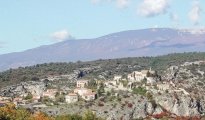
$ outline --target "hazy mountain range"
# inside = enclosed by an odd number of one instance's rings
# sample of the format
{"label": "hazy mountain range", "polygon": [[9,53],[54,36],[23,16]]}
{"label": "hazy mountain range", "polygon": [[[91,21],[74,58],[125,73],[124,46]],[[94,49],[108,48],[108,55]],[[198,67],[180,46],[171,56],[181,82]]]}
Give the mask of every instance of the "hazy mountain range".
{"label": "hazy mountain range", "polygon": [[205,51],[205,30],[201,29],[196,30],[186,29],[181,30],[177,29],[161,28],[151,28],[153,29],[132,30],[115,33],[92,39],[86,39],[68,40],[50,45],[41,46],[37,48],[32,49],[21,52],[12,53],[0,55],[0,70],[5,70],[11,68],[16,68],[22,66],[26,66],[43,63],[50,62],[63,62],[76,61],[80,60],[82,61],[86,60],[105,59],[126,57],[141,56],[154,56],[159,55],[176,52],[186,52],[201,51]]}

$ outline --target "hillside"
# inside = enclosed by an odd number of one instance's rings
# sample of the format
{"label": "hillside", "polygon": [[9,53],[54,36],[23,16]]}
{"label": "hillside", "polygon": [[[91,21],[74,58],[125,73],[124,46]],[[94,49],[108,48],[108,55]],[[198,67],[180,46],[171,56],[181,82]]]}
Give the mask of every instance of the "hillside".
{"label": "hillside", "polygon": [[53,44],[39,47],[21,52],[0,55],[0,70],[6,70],[10,68],[15,68],[34,65],[39,64],[53,62],[74,62],[79,60],[84,61],[88,61],[100,59],[108,59],[128,57],[149,56],[153,56],[162,55],[170,53],[186,52],[205,51],[204,45],[205,43],[205,33],[200,31],[185,30],[181,30],[165,28],[158,28],[154,29],[150,29],[134,30],[120,32],[107,35],[98,38],[90,39],[69,40],[58,43]]}
{"label": "hillside", "polygon": [[[172,54],[154,57],[142,57],[100,60],[87,62],[65,63],[55,63],[39,64],[29,67],[13,69],[0,73],[1,83],[0,95],[6,103],[6,100],[15,103],[18,107],[29,108],[33,113],[44,112],[49,116],[56,117],[67,114],[72,115],[83,115],[83,113],[88,110],[94,112],[97,117],[116,120],[123,119],[127,120],[142,119],[150,119],[189,120],[197,120],[204,119],[205,107],[205,57],[205,53],[175,53],[177,54]],[[71,96],[77,97],[75,101],[69,102]],[[87,92],[84,94],[79,94],[82,90]],[[83,97],[92,95],[91,99],[86,99],[90,97]],[[144,74],[144,79],[140,76]],[[152,70],[148,70],[151,66]],[[84,81],[84,87],[82,84]]]}
{"label": "hillside", "polygon": [[181,64],[185,62],[188,62],[200,60],[205,60],[205,53],[201,52],[203,53],[182,53],[172,54],[155,57],[143,57],[127,58],[115,59],[101,60],[86,62],[81,62],[79,61],[75,63],[51,63],[39,64],[29,67],[21,67],[17,69],[11,69],[0,73],[0,88],[5,86],[19,83],[23,81],[28,81],[32,80],[35,81],[40,79],[44,79],[50,76],[61,75],[72,75],[72,77],[80,77],[92,79],[96,78],[97,79],[102,79],[103,76],[106,80],[113,77],[113,75],[118,74],[125,75],[135,70],[148,69],[151,67],[159,72],[159,74],[161,73],[170,66],[173,65],[177,65]]}

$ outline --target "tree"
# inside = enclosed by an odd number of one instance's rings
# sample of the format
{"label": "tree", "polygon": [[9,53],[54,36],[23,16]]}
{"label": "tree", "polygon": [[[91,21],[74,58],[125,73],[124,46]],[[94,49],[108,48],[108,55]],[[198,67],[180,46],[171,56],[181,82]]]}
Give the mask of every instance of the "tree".
{"label": "tree", "polygon": [[45,114],[41,112],[38,112],[32,116],[31,119],[32,120],[55,120],[51,117],[50,117]]}
{"label": "tree", "polygon": [[31,116],[31,113],[25,109],[21,108],[19,108],[18,110],[17,108],[16,119],[17,120],[29,120]]}
{"label": "tree", "polygon": [[56,117],[55,120],[82,120],[82,116],[75,114],[73,115],[61,115]]}
{"label": "tree", "polygon": [[147,91],[146,96],[148,100],[153,100],[153,95],[149,92],[148,93]]}
{"label": "tree", "polygon": [[102,120],[102,119],[97,117],[96,114],[95,114],[91,111],[89,110],[85,112],[83,116],[83,119],[81,120]]}
{"label": "tree", "polygon": [[16,108],[14,104],[8,103],[7,105],[6,103],[4,107],[0,107],[0,120],[30,120],[31,114],[30,112],[25,109],[21,108],[17,109]]}
{"label": "tree", "polygon": [[103,83],[101,83],[100,82],[99,87],[97,91],[98,95],[100,96],[105,92]]}
{"label": "tree", "polygon": [[33,95],[29,92],[25,98],[23,99],[28,100],[33,98]]}
{"label": "tree", "polygon": [[135,94],[143,95],[144,96],[146,94],[147,90],[145,88],[141,87],[136,87],[138,88],[133,88],[132,92]]}

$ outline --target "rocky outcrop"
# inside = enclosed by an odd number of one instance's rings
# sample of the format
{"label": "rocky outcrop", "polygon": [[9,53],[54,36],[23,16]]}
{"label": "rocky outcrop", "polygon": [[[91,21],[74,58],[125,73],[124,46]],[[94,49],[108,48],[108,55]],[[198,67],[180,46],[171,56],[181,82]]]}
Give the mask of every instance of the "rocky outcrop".
{"label": "rocky outcrop", "polygon": [[169,96],[160,96],[156,97],[156,102],[166,110],[169,112],[178,116],[198,116],[205,111],[203,111],[204,109],[204,101],[201,101],[194,98],[192,98],[188,96],[179,96],[178,98],[174,98]]}
{"label": "rocky outcrop", "polygon": [[0,91],[0,95],[5,96],[13,97],[18,96],[25,96],[29,93],[31,93],[33,95],[40,96],[42,93],[46,88],[46,86],[44,82],[36,81],[31,81],[27,82],[22,82],[19,84],[11,86],[7,86],[7,87],[1,89]]}

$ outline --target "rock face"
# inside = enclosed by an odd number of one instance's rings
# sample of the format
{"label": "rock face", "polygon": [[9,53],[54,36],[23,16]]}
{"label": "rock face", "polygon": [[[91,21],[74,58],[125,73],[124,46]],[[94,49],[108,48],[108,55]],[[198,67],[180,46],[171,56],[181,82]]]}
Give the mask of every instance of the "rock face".
{"label": "rock face", "polygon": [[43,82],[37,81],[39,82],[32,81],[28,81],[30,82],[22,82],[19,84],[11,86],[6,87],[1,89],[0,91],[0,95],[5,96],[14,96],[12,97],[19,96],[25,96],[29,93],[31,93],[33,95],[40,96],[45,89],[46,87],[45,83]]}
{"label": "rock face", "polygon": [[156,102],[166,110],[169,112],[174,114],[178,116],[197,116],[204,112],[204,110],[203,112],[205,106],[203,105],[204,103],[204,101],[201,101],[194,98],[192,98],[188,96],[178,96],[178,98],[177,99],[170,96],[159,96],[156,98]]}
{"label": "rock face", "polygon": [[[88,109],[95,112],[97,116],[104,118],[108,120],[119,120],[121,119],[126,120],[130,120],[149,117],[155,117],[161,115],[186,116],[194,117],[203,115],[205,112],[205,101],[204,97],[205,89],[204,78],[205,64],[200,69],[200,64],[196,65],[186,64],[186,66],[172,66],[165,71],[164,79],[162,81],[156,80],[156,85],[146,84],[140,85],[146,89],[147,93],[141,94],[137,91],[139,93],[132,93],[129,91],[112,90],[116,94],[107,95],[103,95],[98,99],[94,101],[86,102],[81,101],[74,104],[63,105],[56,108],[54,107],[42,109],[43,112],[46,112],[51,115],[64,114],[82,114]],[[40,96],[46,88],[46,83],[39,81],[31,81],[29,82],[23,82],[14,86],[9,86],[4,88],[0,91],[0,95],[7,96],[24,96],[31,92],[34,95]],[[82,69],[74,71],[74,74],[68,75],[61,75],[60,77],[70,78],[76,80],[77,80],[78,76],[82,76],[80,78],[85,74],[94,69],[83,68],[85,69],[80,68]],[[59,80],[61,79],[51,80],[54,78],[47,78],[51,81],[61,83],[59,82],[65,83]],[[48,112],[53,111],[55,112]]]}
{"label": "rock face", "polygon": [[176,77],[179,67],[177,66],[172,66],[168,68],[164,76],[163,75],[163,79],[170,80],[174,80]]}

